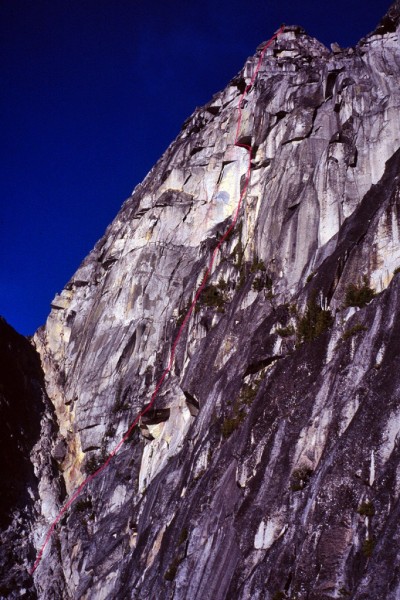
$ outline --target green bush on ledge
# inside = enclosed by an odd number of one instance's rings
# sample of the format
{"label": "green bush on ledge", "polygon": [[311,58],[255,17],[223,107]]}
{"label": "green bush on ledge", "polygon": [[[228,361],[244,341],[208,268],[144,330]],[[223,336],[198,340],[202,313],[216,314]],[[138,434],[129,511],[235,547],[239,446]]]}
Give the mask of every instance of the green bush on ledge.
{"label": "green bush on ledge", "polygon": [[361,308],[366,306],[374,297],[376,293],[368,284],[366,276],[363,279],[363,283],[360,287],[354,284],[350,284],[346,289],[345,302],[345,307],[357,307]]}
{"label": "green bush on ledge", "polygon": [[322,309],[316,299],[318,295],[314,292],[309,301],[305,312],[298,322],[297,332],[298,340],[301,342],[309,342],[314,340],[327,330],[333,324],[333,319],[330,310]]}

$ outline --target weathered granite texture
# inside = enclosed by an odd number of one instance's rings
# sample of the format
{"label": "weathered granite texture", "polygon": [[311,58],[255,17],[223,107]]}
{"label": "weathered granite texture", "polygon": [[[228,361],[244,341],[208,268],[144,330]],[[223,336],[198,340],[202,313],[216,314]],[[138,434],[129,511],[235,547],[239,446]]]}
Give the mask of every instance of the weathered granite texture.
{"label": "weathered granite texture", "polygon": [[[397,368],[400,350],[400,278],[393,273],[400,265],[400,84],[399,2],[395,3],[376,30],[353,48],[330,51],[298,27],[288,27],[266,54],[260,73],[244,104],[240,140],[252,145],[252,178],[239,224],[218,258],[212,277],[178,347],[174,367],[160,393],[156,405],[101,475],[89,483],[59,525],[33,578],[39,598],[114,599],[260,600],[349,598],[367,600],[400,598],[399,489],[400,374]],[[226,88],[184,122],[182,131],[130,198],[63,291],[54,300],[46,326],[34,336],[45,374],[47,392],[56,410],[58,436],[52,446],[60,477],[39,493],[33,539],[37,548],[65,499],[112,450],[148,399],[168,359],[171,343],[203,274],[216,239],[225,232],[237,204],[247,165],[245,151],[234,146],[238,100],[254,69],[263,45]]]}

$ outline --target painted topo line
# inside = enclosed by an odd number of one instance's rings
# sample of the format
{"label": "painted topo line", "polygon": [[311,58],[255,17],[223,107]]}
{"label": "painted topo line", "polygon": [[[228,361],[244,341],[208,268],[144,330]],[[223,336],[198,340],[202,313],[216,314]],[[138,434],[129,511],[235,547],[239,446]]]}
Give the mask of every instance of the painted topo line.
{"label": "painted topo line", "polygon": [[219,241],[213,252],[201,283],[188,310],[172,345],[168,364],[158,382],[147,406],[139,413],[122,438],[109,455],[105,462],[92,474],[87,477],[80,485],[62,508],[51,525],[40,548],[30,574],[33,575],[41,560],[45,549],[59,521],[87,484],[99,475],[108,465],[126,441],[140,420],[153,406],[158,393],[165,379],[171,370],[174,361],[176,349],[181,336],[188,322],[200,296],[211,274],[216,256],[222,245],[236,225],[241,207],[249,185],[251,176],[251,162],[252,146],[238,142],[242,119],[242,112],[244,100],[253,85],[262,63],[266,50],[284,30],[283,24],[262,49],[257,65],[250,82],[246,87],[240,98],[237,109],[238,113],[238,119],[234,145],[245,149],[248,153],[248,164],[245,182],[231,224]]}

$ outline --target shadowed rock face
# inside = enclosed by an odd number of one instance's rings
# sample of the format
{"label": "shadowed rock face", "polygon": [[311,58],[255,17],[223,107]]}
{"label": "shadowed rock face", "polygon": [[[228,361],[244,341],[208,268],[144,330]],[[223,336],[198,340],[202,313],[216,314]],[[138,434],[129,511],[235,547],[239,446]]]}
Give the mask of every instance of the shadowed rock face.
{"label": "shadowed rock face", "polygon": [[400,21],[400,4],[399,0],[396,0],[391,6],[385,16],[383,17],[374,33],[383,34],[386,32],[394,32],[398,26]]}
{"label": "shadowed rock face", "polygon": [[[29,526],[35,516],[35,503],[39,498],[39,481],[37,475],[48,475],[48,467],[44,472],[39,463],[35,470],[32,460],[41,435],[51,435],[50,412],[46,417],[45,410],[51,410],[45,393],[43,375],[39,356],[28,340],[16,332],[0,316],[0,479],[1,483],[0,506],[0,597],[9,597],[13,592],[19,597],[32,598],[37,597],[32,586],[33,582],[26,572],[36,553],[28,536]],[[25,589],[24,595],[19,593]]]}
{"label": "shadowed rock face", "polygon": [[[399,5],[396,1],[376,30],[351,49],[336,48],[333,54],[299,27],[288,27],[267,51],[259,75],[244,104],[239,139],[252,145],[252,178],[238,224],[216,261],[214,271],[178,346],[173,369],[160,391],[156,404],[101,475],[90,482],[62,519],[34,576],[39,598],[245,600],[353,598],[359,600],[400,598],[399,551],[399,486],[400,376],[397,368],[400,344],[400,275],[393,273],[400,265],[400,72]],[[128,199],[109,228],[60,295],[55,298],[46,326],[33,340],[41,356],[47,391],[57,413],[57,435],[44,435],[34,461],[56,460],[60,475],[40,476],[38,516],[34,521],[34,543],[39,549],[47,528],[67,496],[104,461],[148,401],[168,360],[171,344],[186,313],[218,237],[227,230],[236,207],[247,166],[246,152],[234,146],[239,98],[256,66],[263,44],[228,86],[186,121],[179,136]]]}
{"label": "shadowed rock face", "polygon": [[[0,500],[0,525],[3,527],[9,524],[12,518],[12,511],[15,507],[22,508],[31,502],[25,482],[35,485],[33,470],[33,466],[29,459],[30,450],[39,437],[40,431],[40,416],[45,411],[41,396],[43,388],[43,375],[40,363],[40,359],[28,340],[16,333],[4,320],[0,318],[0,369],[1,393],[0,449],[3,457],[1,468],[1,479],[4,486]],[[33,394],[36,385],[37,393]]]}

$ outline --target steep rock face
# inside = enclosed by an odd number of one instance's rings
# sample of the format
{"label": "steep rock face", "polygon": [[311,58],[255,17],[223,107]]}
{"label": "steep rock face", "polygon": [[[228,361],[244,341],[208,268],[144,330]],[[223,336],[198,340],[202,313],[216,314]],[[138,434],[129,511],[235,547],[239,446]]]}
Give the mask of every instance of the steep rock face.
{"label": "steep rock face", "polygon": [[[50,443],[55,430],[53,423],[54,417],[52,407],[46,396],[40,358],[27,339],[17,333],[0,316],[0,448],[1,452],[0,475],[1,484],[0,507],[0,598],[16,597],[36,598],[32,579],[27,573],[36,553],[28,534],[31,523],[37,515],[37,506],[40,493],[43,499],[49,494],[54,495],[53,488],[57,489],[54,473],[45,452],[50,450]],[[39,450],[39,446],[43,452],[43,458]],[[35,470],[32,461],[36,462]]]}
{"label": "steep rock face", "polygon": [[[355,48],[330,52],[298,27],[288,27],[267,51],[260,72],[243,105],[239,140],[252,146],[252,178],[238,224],[219,254],[210,283],[203,293],[178,346],[173,369],[161,389],[155,405],[102,473],[89,482],[58,525],[34,577],[39,598],[85,598],[264,599],[399,598],[400,578],[391,566],[398,560],[398,449],[400,380],[396,371],[399,343],[399,279],[392,274],[400,264],[399,222],[400,124],[400,51],[397,1],[374,33]],[[237,205],[247,166],[246,151],[234,146],[238,100],[254,72],[263,44],[226,88],[186,121],[177,139],[127,201],[102,238],[60,295],[55,297],[46,327],[34,337],[45,372],[47,391],[55,407],[59,429],[53,452],[62,475],[51,500],[43,495],[43,511],[35,526],[35,544],[39,548],[51,521],[68,495],[105,460],[147,402],[168,360],[171,345],[200,281],[216,239],[226,231]]]}

